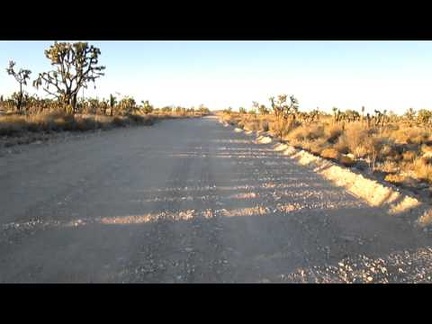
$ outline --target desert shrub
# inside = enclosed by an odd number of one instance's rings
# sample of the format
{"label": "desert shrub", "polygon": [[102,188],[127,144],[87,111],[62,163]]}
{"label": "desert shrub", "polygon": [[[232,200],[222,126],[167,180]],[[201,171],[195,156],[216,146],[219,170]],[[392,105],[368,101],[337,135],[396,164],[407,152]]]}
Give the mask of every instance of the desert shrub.
{"label": "desert shrub", "polygon": [[[54,118],[56,118],[58,114],[56,113],[40,113],[42,114],[33,115],[28,117],[27,120],[27,128],[29,131],[36,132],[44,131],[48,132],[57,130],[56,124],[54,120]],[[63,117],[58,117],[61,118]]]}
{"label": "desert shrub", "polygon": [[296,121],[291,119],[287,120],[282,118],[280,118],[270,123],[270,131],[280,138],[284,138],[293,130],[297,128],[300,124],[300,123]]}
{"label": "desert shrub", "polygon": [[106,128],[111,128],[112,124],[113,117],[101,115],[96,115],[95,118],[95,122],[97,123],[97,127],[99,128],[108,129]]}
{"label": "desert shrub", "polygon": [[297,147],[301,148],[310,152],[316,155],[320,155],[323,148],[321,145],[322,143],[319,141],[306,140],[301,142],[296,142],[292,141],[291,144]]}
{"label": "desert shrub", "polygon": [[324,138],[321,138],[316,140],[310,141],[309,148],[310,152],[317,155],[321,155],[321,154],[323,150],[324,149],[328,147],[328,143],[327,142]]}
{"label": "desert shrub", "polygon": [[421,156],[420,158],[416,158],[413,162],[411,168],[416,178],[420,180],[427,181],[432,181],[432,165],[427,161],[425,161]]}
{"label": "desert shrub", "polygon": [[245,130],[252,131],[258,131],[259,129],[259,122],[254,120],[250,121],[246,121],[244,126]]}
{"label": "desert shrub", "polygon": [[[309,130],[308,133],[306,137],[309,140],[315,140],[323,137],[324,135],[324,126],[320,125],[311,125],[313,126],[309,126]],[[308,126],[303,126],[306,127]]]}
{"label": "desert shrub", "polygon": [[150,116],[144,116],[133,114],[127,116],[128,121],[132,123],[132,124],[141,125],[153,125],[154,123],[154,118],[153,118]]}
{"label": "desert shrub", "polygon": [[349,151],[357,158],[364,158],[368,156],[369,150],[368,146],[365,144],[360,144],[359,146],[350,148]]}
{"label": "desert shrub", "polygon": [[149,125],[154,125],[155,119],[150,116],[147,116],[143,118],[142,125],[146,125],[151,126]]}
{"label": "desert shrub", "polygon": [[342,135],[343,131],[341,126],[337,124],[329,124],[324,127],[324,135],[326,139],[327,142],[331,144],[335,144],[338,140],[341,135]]}
{"label": "desert shrub", "polygon": [[24,116],[13,114],[8,115],[0,116],[0,123],[5,125],[7,124],[21,126],[25,126],[26,121]]}
{"label": "desert shrub", "polygon": [[66,115],[60,119],[63,120],[62,124],[63,130],[68,131],[72,131],[76,130],[77,122],[74,116],[72,115]]}
{"label": "desert shrub", "polygon": [[421,152],[426,155],[432,155],[432,146],[425,144],[424,143],[421,147]]}
{"label": "desert shrub", "polygon": [[350,156],[344,155],[340,155],[339,159],[339,163],[340,163],[345,166],[350,167],[356,164],[356,161],[352,158]]}
{"label": "desert shrub", "polygon": [[402,185],[406,185],[411,186],[415,185],[417,181],[411,177],[406,175],[400,174],[387,174],[384,179],[386,181],[399,186]]}
{"label": "desert shrub", "polygon": [[368,129],[363,126],[362,124],[358,123],[351,123],[346,126],[345,132],[341,136],[346,144],[350,152],[356,156],[356,158],[361,158],[366,156],[368,152],[368,148],[366,144],[367,140],[370,136],[369,137]]}
{"label": "desert shrub", "polygon": [[13,114],[9,114],[11,115],[0,116],[0,136],[11,136],[16,135],[27,129],[27,124],[26,120],[24,116]]}
{"label": "desert shrub", "polygon": [[393,153],[392,148],[392,146],[388,144],[384,144],[381,149],[380,151],[380,155],[385,156],[391,155]]}
{"label": "desert shrub", "polygon": [[417,129],[412,129],[412,130],[408,132],[409,138],[408,136],[407,142],[408,144],[412,143],[413,144],[422,144],[427,141],[428,141],[430,134],[429,132],[423,129],[421,129],[415,128]]}
{"label": "desert shrub", "polygon": [[379,169],[381,171],[388,173],[394,173],[400,171],[399,164],[393,161],[386,161],[382,163],[381,162],[378,166],[377,164],[377,169]]}
{"label": "desert shrub", "polygon": [[265,132],[268,132],[270,128],[269,129],[269,125],[268,121],[264,120],[260,120],[260,129]]}
{"label": "desert shrub", "polygon": [[116,117],[113,118],[112,124],[118,127],[125,127],[127,124],[126,120],[124,118],[116,116]]}
{"label": "desert shrub", "polygon": [[378,159],[380,161],[386,161],[384,160],[393,161],[398,161],[402,160],[402,156],[399,149],[397,145],[393,143],[389,140],[388,139],[380,138],[381,139],[376,139],[382,142],[379,148]]}
{"label": "desert shrub", "polygon": [[413,162],[416,157],[417,157],[417,152],[415,151],[409,150],[402,153],[403,162],[404,161],[409,162]]}
{"label": "desert shrub", "polygon": [[326,148],[321,151],[321,155],[323,158],[330,159],[337,161],[340,160],[341,156],[342,156],[340,152],[333,148]]}
{"label": "desert shrub", "polygon": [[80,131],[85,131],[95,129],[97,126],[94,117],[84,117],[79,116],[75,117],[75,119],[76,123],[75,124],[75,130]]}
{"label": "desert shrub", "polygon": [[128,114],[127,117],[127,119],[133,123],[138,124],[143,124],[145,120],[146,119],[142,116],[134,114]]}
{"label": "desert shrub", "polygon": [[420,157],[420,159],[422,162],[422,163],[431,165],[432,163],[432,156],[430,155],[424,155]]}
{"label": "desert shrub", "polygon": [[301,144],[301,143],[319,138],[319,135],[322,134],[322,129],[317,127],[310,129],[307,125],[303,125],[299,124],[294,128],[292,127],[290,132],[285,135],[284,138],[297,144]]}
{"label": "desert shrub", "polygon": [[389,137],[394,139],[397,143],[406,144],[422,144],[430,140],[430,133],[426,129],[419,127],[415,126],[411,127],[404,126],[399,128],[398,130],[389,134]]}
{"label": "desert shrub", "polygon": [[349,152],[350,151],[346,140],[345,137],[341,136],[340,136],[337,141],[333,146],[334,150],[335,148],[339,153],[344,154],[348,154]]}

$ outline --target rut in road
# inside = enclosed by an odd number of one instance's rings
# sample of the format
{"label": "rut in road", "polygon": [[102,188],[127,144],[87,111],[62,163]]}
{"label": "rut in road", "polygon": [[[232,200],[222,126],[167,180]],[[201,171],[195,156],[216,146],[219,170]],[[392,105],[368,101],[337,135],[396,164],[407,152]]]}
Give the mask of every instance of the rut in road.
{"label": "rut in road", "polygon": [[121,129],[60,143],[26,146],[21,153],[0,156],[0,223],[0,282],[314,282],[430,282],[430,237],[412,228],[401,219],[387,216],[380,208],[373,208],[304,167],[272,150],[271,145],[255,144],[253,136],[236,133],[211,118],[188,120],[167,120],[150,127]]}

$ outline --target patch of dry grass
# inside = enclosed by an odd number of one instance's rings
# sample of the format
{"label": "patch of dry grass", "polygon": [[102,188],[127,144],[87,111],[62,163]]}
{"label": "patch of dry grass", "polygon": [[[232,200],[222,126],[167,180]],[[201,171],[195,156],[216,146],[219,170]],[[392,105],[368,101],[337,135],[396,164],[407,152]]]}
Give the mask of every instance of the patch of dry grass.
{"label": "patch of dry grass", "polygon": [[22,117],[24,116],[12,115],[6,115],[4,116],[0,116],[0,136],[11,136],[21,132],[26,127],[26,123],[25,118]]}
{"label": "patch of dry grass", "polygon": [[377,167],[378,170],[388,173],[395,173],[400,171],[400,165],[396,162],[387,160],[382,163],[378,164]]}
{"label": "patch of dry grass", "polygon": [[387,174],[384,179],[386,181],[394,184],[398,186],[404,185],[407,186],[413,187],[417,185],[419,181],[410,176],[405,174],[396,173],[394,174]]}
{"label": "patch of dry grass", "polygon": [[352,158],[349,156],[345,155],[341,155],[338,162],[347,167],[350,167],[356,164],[356,161]]}
{"label": "patch of dry grass", "polygon": [[432,182],[432,166],[429,160],[427,160],[421,157],[422,158],[417,158],[413,161],[412,166],[412,170],[414,174],[417,179],[426,181],[431,182]]}
{"label": "patch of dry grass", "polygon": [[322,138],[324,134],[324,127],[321,125],[307,125],[303,124],[294,128],[291,132],[287,133],[284,139],[298,143],[300,143],[306,141],[313,141],[317,139]]}
{"label": "patch of dry grass", "polygon": [[393,132],[388,132],[388,137],[394,139],[396,143],[403,144],[416,144],[420,145],[431,140],[431,134],[429,131],[422,127],[415,126],[411,127],[404,126]]}
{"label": "patch of dry grass", "polygon": [[300,124],[296,121],[291,119],[287,120],[283,119],[276,119],[269,123],[269,129],[272,134],[280,138],[284,138],[294,130],[294,132],[299,125]]}
{"label": "patch of dry grass", "polygon": [[313,123],[303,123],[296,120],[278,120],[272,115],[262,115],[250,116],[246,114],[231,113],[223,117],[232,125],[242,126],[248,130],[257,131],[268,131],[273,135],[288,142],[288,144],[305,150],[321,157],[335,161],[346,166],[351,166],[357,163],[366,163],[374,170],[388,173],[385,178],[388,182],[416,187],[420,181],[432,183],[432,134],[429,129],[416,125],[411,125],[403,122],[399,122],[382,126],[369,126],[362,122],[352,122],[336,123],[330,118],[323,118]]}
{"label": "patch of dry grass", "polygon": [[18,115],[14,115],[0,116],[0,135],[5,136],[13,136],[18,135],[23,132],[42,132],[46,133],[64,131],[84,131],[109,128],[117,126],[138,125],[153,125],[153,118],[149,116],[131,115],[119,117],[115,117],[91,115],[72,115],[60,112],[52,112],[50,113],[42,113],[28,116]]}
{"label": "patch of dry grass", "polygon": [[356,158],[365,158],[369,151],[368,146],[372,143],[367,143],[369,138],[369,133],[367,129],[360,123],[352,123],[345,127],[344,133],[341,136],[341,140],[345,143],[351,153],[355,155]]}
{"label": "patch of dry grass", "polygon": [[337,124],[328,124],[324,126],[324,135],[328,143],[333,144],[337,143],[339,138],[343,133],[343,130],[341,126]]}
{"label": "patch of dry grass", "polygon": [[408,151],[403,152],[402,157],[403,161],[408,162],[412,162],[416,159],[418,155],[417,152],[410,150]]}
{"label": "patch of dry grass", "polygon": [[321,157],[328,159],[332,159],[333,160],[338,161],[341,157],[342,156],[340,152],[333,148],[325,148],[321,153]]}

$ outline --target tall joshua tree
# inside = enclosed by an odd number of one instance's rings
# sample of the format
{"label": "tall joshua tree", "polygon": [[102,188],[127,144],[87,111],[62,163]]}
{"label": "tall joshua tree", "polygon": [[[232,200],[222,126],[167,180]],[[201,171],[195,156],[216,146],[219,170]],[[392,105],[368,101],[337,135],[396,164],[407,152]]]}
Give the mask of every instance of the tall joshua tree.
{"label": "tall joshua tree", "polygon": [[45,50],[45,56],[50,60],[54,70],[48,72],[40,73],[38,77],[32,84],[38,89],[41,85],[44,91],[55,97],[74,113],[76,112],[77,104],[77,96],[81,88],[87,88],[89,82],[95,83],[96,79],[104,75],[103,71],[106,67],[98,65],[101,52],[99,48],[90,45],[86,42],[77,42],[73,43],[61,42],[55,42],[49,49]]}
{"label": "tall joshua tree", "polygon": [[19,84],[20,87],[19,92],[17,96],[16,105],[17,111],[20,112],[23,105],[23,85],[27,85],[27,81],[30,77],[31,71],[27,69],[23,69],[21,68],[17,73],[14,69],[16,62],[12,61],[9,61],[9,65],[6,69],[8,75],[12,75]]}

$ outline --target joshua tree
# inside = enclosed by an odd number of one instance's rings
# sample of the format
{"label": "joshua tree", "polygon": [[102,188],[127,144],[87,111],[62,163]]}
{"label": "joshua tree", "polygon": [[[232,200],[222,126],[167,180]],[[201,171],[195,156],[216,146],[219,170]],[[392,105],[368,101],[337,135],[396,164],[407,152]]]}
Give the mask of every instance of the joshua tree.
{"label": "joshua tree", "polygon": [[340,109],[336,108],[338,107],[334,107],[332,108],[333,112],[333,115],[334,121],[339,122],[341,119],[341,113]]}
{"label": "joshua tree", "polygon": [[114,108],[117,103],[117,98],[115,97],[111,94],[110,95],[109,101],[110,111],[110,116],[113,116]]}
{"label": "joshua tree", "polygon": [[124,115],[127,115],[132,113],[136,111],[137,109],[135,100],[131,97],[128,97],[121,99],[118,105],[120,110],[120,113]]}
{"label": "joshua tree", "polygon": [[262,114],[269,114],[269,110],[267,109],[265,105],[261,104],[258,109],[259,113]]}
{"label": "joshua tree", "polygon": [[55,42],[49,49],[45,50],[45,55],[51,62],[55,69],[48,72],[40,73],[38,77],[32,84],[37,88],[43,85],[43,90],[49,94],[59,99],[60,102],[71,108],[73,113],[75,113],[77,104],[77,97],[78,93],[81,88],[87,88],[89,82],[95,83],[96,79],[105,74],[102,72],[106,67],[98,65],[98,58],[101,53],[100,49],[88,44],[87,42],[77,42],[73,43],[61,42]]}
{"label": "joshua tree", "polygon": [[20,87],[18,95],[16,97],[16,107],[18,112],[20,112],[23,105],[23,85],[27,85],[27,81],[30,77],[31,71],[27,69],[23,69],[21,68],[17,73],[14,69],[16,62],[12,61],[9,61],[9,65],[6,69],[8,75],[12,75],[19,84]]}
{"label": "joshua tree", "polygon": [[374,110],[375,114],[374,118],[376,119],[375,124],[377,126],[379,126],[381,123],[381,126],[384,126],[385,121],[386,123],[387,118],[386,113],[387,115],[387,110],[385,110],[382,112],[378,110]]}
{"label": "joshua tree", "polygon": [[420,109],[417,114],[417,117],[418,121],[424,125],[430,125],[432,120],[432,111],[425,109]]}
{"label": "joshua tree", "polygon": [[416,111],[412,108],[410,108],[405,112],[404,116],[410,121],[413,121],[414,120],[416,115]]}
{"label": "joshua tree", "polygon": [[151,106],[148,100],[145,101],[141,101],[142,105],[143,112],[146,114],[153,112],[154,109],[152,105]]}
{"label": "joshua tree", "polygon": [[276,101],[274,97],[269,98],[271,103],[271,106],[276,117],[277,118],[282,118],[280,117],[286,118],[290,115],[292,115],[294,120],[298,112],[298,101],[294,96],[290,96],[290,102],[291,103],[287,104],[287,95],[279,95]]}

